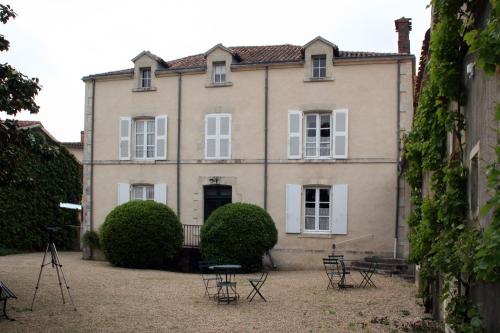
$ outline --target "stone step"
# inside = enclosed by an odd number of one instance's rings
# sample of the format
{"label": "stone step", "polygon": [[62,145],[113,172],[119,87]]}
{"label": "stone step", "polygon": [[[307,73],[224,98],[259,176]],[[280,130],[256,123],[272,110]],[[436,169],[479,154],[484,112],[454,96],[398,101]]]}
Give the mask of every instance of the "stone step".
{"label": "stone step", "polygon": [[407,264],[405,259],[397,258],[391,258],[375,256],[369,256],[371,257],[366,257],[365,256],[364,261],[371,262],[383,263],[390,264],[401,265],[405,265]]}
{"label": "stone step", "polygon": [[[377,264],[376,268],[379,269],[389,270],[394,271],[405,271],[408,269],[408,265],[406,264],[382,263],[377,262],[376,264]],[[374,263],[372,262],[358,261],[354,261],[353,263],[352,261],[352,267],[364,268],[368,268]]]}

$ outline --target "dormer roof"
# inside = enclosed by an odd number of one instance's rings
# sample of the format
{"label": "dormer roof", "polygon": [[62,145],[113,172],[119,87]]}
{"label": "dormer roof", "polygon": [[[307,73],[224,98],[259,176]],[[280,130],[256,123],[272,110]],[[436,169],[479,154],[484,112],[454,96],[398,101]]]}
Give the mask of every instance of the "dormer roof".
{"label": "dormer roof", "polygon": [[232,49],[226,47],[221,43],[219,43],[211,48],[202,55],[206,58],[206,57],[211,53],[217,49],[220,49],[232,55],[236,60],[240,61],[241,59],[237,52],[236,52]]}
{"label": "dormer roof", "polygon": [[314,43],[318,41],[319,41],[333,48],[334,54],[335,56],[339,56],[339,49],[337,45],[331,42],[320,36],[317,36],[317,37],[313,39],[304,45],[303,48],[304,50]]}
{"label": "dormer roof", "polygon": [[144,50],[131,60],[135,63],[138,59],[139,59],[144,56],[148,56],[159,64],[164,67],[168,67],[168,65],[166,61],[165,61],[160,57],[154,54],[147,50]]}

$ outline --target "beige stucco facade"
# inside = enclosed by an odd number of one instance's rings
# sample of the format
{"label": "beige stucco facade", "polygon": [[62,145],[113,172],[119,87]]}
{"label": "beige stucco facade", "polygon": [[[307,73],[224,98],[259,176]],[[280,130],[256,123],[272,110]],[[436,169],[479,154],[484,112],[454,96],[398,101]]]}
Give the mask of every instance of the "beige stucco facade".
{"label": "beige stucco facade", "polygon": [[[337,251],[359,257],[368,253],[393,255],[396,212],[398,121],[401,130],[410,130],[413,106],[412,93],[414,58],[409,55],[354,59],[336,58],[330,45],[318,39],[305,47],[305,61],[298,63],[274,63],[237,66],[233,57],[224,47],[215,47],[206,55],[207,69],[155,71],[151,83],[152,89],[138,90],[138,69],[147,66],[157,69],[157,61],[146,53],[135,60],[135,70],[119,74],[86,77],[84,177],[84,229],[98,229],[107,215],[118,203],[117,184],[166,184],[166,203],[178,213],[183,224],[203,225],[204,200],[203,185],[209,185],[216,177],[218,183],[232,186],[232,202],[251,202],[264,207],[265,169],[267,164],[267,210],[275,221],[279,236],[278,244],[271,252],[277,266],[286,269],[320,267],[322,258],[331,252],[332,243],[337,243]],[[310,159],[306,158],[290,159],[288,153],[288,119],[290,111],[330,113],[337,109],[348,110],[347,158]],[[304,230],[304,208],[300,209],[301,230],[297,233],[287,233],[286,184],[329,187],[339,184],[347,184],[347,234],[335,234],[331,232],[309,233]],[[167,159],[157,160],[120,159],[120,117],[141,118],[167,115]],[[231,118],[230,159],[205,159],[205,115],[218,113],[229,114]],[[310,54],[326,53],[328,74],[321,80],[311,80]],[[213,85],[210,63],[223,61],[227,63],[226,85]],[[266,71],[267,69],[268,154],[266,163],[265,149]],[[178,143],[178,113],[181,113],[181,130]],[[405,198],[401,193],[400,208],[405,206]],[[181,186],[177,197],[177,180]],[[404,246],[404,240],[397,246]]]}

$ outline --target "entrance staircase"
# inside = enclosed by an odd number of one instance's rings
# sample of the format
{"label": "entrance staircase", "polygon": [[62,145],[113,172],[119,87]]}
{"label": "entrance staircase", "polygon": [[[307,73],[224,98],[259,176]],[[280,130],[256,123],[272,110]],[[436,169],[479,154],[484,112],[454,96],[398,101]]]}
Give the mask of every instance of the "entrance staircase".
{"label": "entrance staircase", "polygon": [[390,276],[398,277],[408,281],[415,281],[415,270],[414,265],[407,263],[404,259],[394,258],[390,258],[375,256],[370,256],[364,258],[364,259],[352,262],[351,269],[356,270],[367,269],[372,263],[376,263],[377,267],[374,273]]}

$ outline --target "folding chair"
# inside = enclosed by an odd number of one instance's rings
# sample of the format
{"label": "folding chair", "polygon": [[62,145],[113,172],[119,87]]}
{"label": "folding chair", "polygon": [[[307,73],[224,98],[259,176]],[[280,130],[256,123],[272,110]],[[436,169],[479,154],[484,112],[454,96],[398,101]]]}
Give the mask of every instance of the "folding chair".
{"label": "folding chair", "polygon": [[376,288],[376,286],[372,280],[371,279],[372,276],[375,271],[377,264],[372,262],[368,269],[360,270],[360,273],[363,278],[359,286],[360,288],[364,288],[368,286],[372,286]]}
{"label": "folding chair", "polygon": [[268,271],[263,271],[260,277],[258,278],[249,278],[248,280],[253,288],[247,297],[248,300],[249,298],[249,302],[251,302],[257,293],[266,303],[267,301],[261,293],[260,290],[267,278],[269,273]]}
{"label": "folding chair", "polygon": [[209,289],[213,289],[218,288],[217,284],[222,281],[221,277],[213,272],[209,270],[209,267],[217,264],[218,263],[212,260],[208,260],[206,261],[199,261],[198,264],[202,277],[205,288],[205,296],[212,297],[216,295],[218,293],[210,294],[210,293]]}
{"label": "folding chair", "polygon": [[342,279],[342,273],[339,267],[339,263],[338,259],[328,257],[330,258],[323,258],[323,262],[326,274],[328,278],[329,282],[327,287],[327,291],[331,286],[334,290],[335,288],[335,284],[339,285],[339,284]]}
{"label": "folding chair", "polygon": [[340,273],[342,274],[341,279],[338,285],[340,289],[341,288],[352,288],[355,286],[352,284],[347,284],[346,281],[346,277],[348,274],[350,278],[355,282],[352,278],[350,274],[350,267],[347,267],[343,259],[340,259],[339,261],[341,265],[342,272]]}

